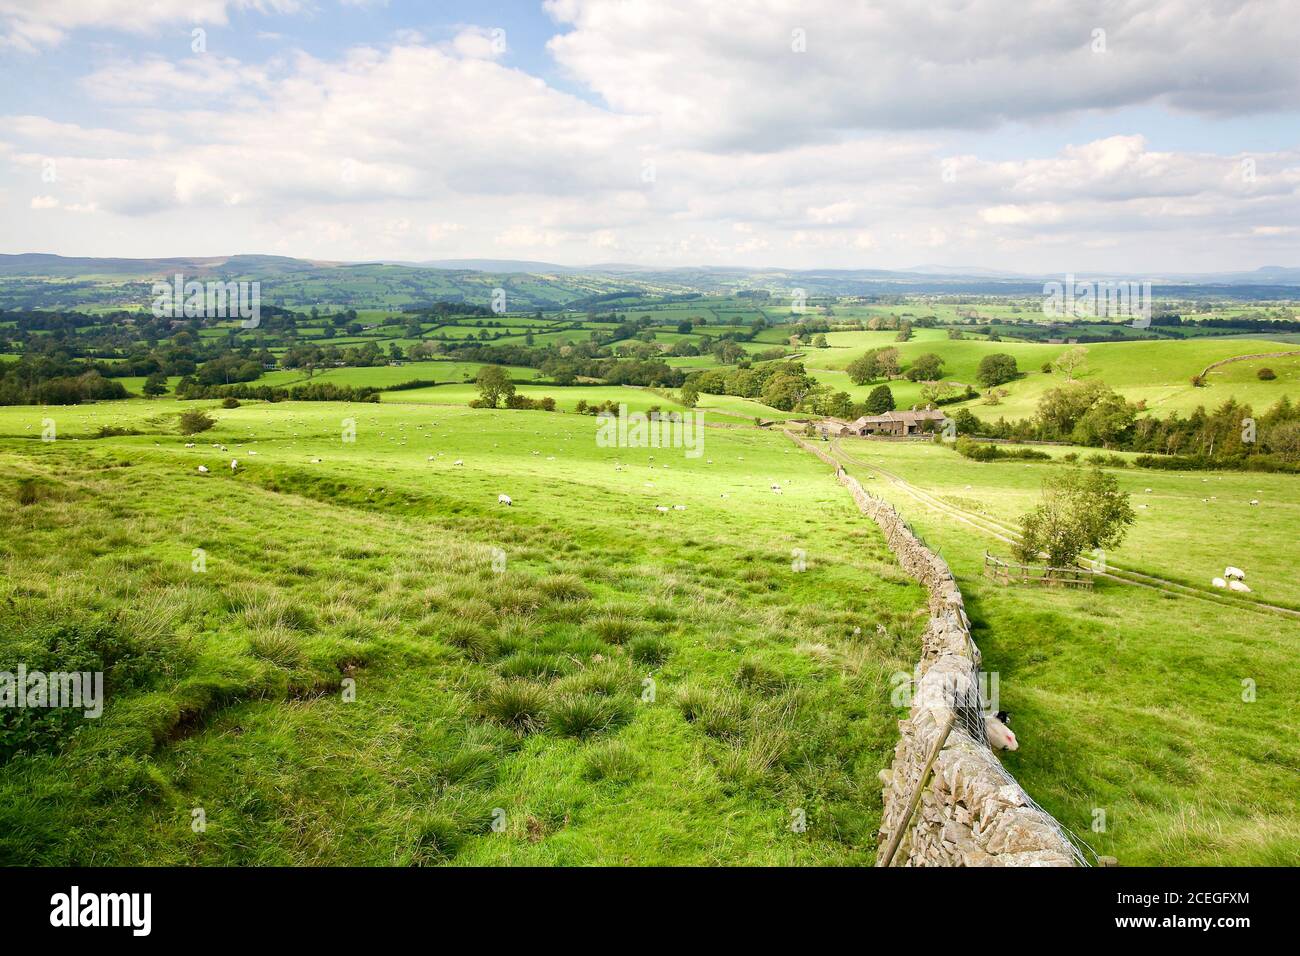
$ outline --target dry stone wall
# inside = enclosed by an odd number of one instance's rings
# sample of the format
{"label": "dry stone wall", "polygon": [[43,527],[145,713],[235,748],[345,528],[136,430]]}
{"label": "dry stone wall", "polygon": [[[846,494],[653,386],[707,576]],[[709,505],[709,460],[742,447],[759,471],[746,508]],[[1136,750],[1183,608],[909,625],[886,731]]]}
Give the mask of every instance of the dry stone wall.
{"label": "dry stone wall", "polygon": [[[1007,772],[969,719],[955,726],[935,762],[933,776],[918,805],[915,820],[901,842],[891,866],[1074,866],[1083,861],[1055,819],[1038,807]],[[927,589],[930,614],[908,718],[899,722],[900,735],[891,767],[882,772],[884,810],[879,837],[882,857],[894,831],[905,824],[906,807],[924,766],[953,709],[954,689],[977,701],[980,654],[971,637],[962,596],[947,562],[918,539],[891,505],[867,492],[829,453],[789,432],[791,439],[835,469],[837,479],[849,490],[859,508],[876,522],[903,569]]]}

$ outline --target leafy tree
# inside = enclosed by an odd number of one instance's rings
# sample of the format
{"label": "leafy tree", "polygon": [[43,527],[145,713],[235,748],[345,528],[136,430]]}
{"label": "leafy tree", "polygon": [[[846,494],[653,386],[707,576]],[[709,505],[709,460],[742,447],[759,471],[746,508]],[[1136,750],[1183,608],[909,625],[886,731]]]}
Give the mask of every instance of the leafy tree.
{"label": "leafy tree", "polygon": [[516,391],[505,370],[499,366],[487,365],[480,369],[475,380],[483,404],[491,408],[496,408],[503,397],[508,400]]}
{"label": "leafy tree", "polygon": [[1073,381],[1075,372],[1086,363],[1088,350],[1081,346],[1075,346],[1065,351],[1052,362],[1053,366],[1066,375],[1068,381]]}
{"label": "leafy tree", "polygon": [[818,333],[820,334],[815,335],[812,342],[812,346],[816,348],[828,348],[829,346],[825,334]]}
{"label": "leafy tree", "polygon": [[851,382],[856,385],[863,385],[873,380],[879,376],[879,370],[875,351],[870,351],[849,363],[846,368],[846,372]]}
{"label": "leafy tree", "polygon": [[910,322],[903,322],[900,326],[895,341],[904,342],[910,341],[913,337],[912,326]]}
{"label": "leafy tree", "polygon": [[877,366],[880,374],[885,377],[890,377],[898,375],[900,371],[899,353],[897,348],[887,347],[877,351],[876,356]]}
{"label": "leafy tree", "polygon": [[191,409],[182,413],[179,420],[179,430],[182,435],[191,435],[208,430],[215,426],[216,420],[210,417],[202,409]]}
{"label": "leafy tree", "polygon": [[991,353],[982,359],[977,370],[977,380],[983,387],[990,388],[1011,381],[1017,376],[1018,370],[1015,358],[1007,353]]}
{"label": "leafy tree", "polygon": [[167,391],[166,376],[161,372],[154,372],[147,377],[143,387],[143,393],[147,396],[152,397],[163,394]]}
{"label": "leafy tree", "polygon": [[905,376],[912,381],[934,381],[941,377],[944,363],[941,357],[933,353],[926,353],[914,359]]}
{"label": "leafy tree", "polygon": [[867,415],[879,415],[895,409],[895,400],[891,390],[888,385],[881,385],[873,389],[869,394],[865,404]]}
{"label": "leafy tree", "polygon": [[1072,567],[1085,550],[1119,547],[1135,517],[1127,493],[1121,490],[1116,478],[1096,467],[1090,469],[1070,468],[1045,480],[1041,502],[1021,518],[1022,540],[1016,547],[1017,558],[1025,562],[1037,561],[1039,553],[1046,554],[1049,565],[1055,567]]}

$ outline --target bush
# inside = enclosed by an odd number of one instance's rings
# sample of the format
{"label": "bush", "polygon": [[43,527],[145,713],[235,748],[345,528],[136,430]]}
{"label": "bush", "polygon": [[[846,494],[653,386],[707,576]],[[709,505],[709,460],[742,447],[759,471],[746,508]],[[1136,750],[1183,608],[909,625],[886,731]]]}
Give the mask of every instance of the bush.
{"label": "bush", "polygon": [[209,430],[215,426],[216,421],[200,409],[191,409],[182,413],[179,420],[179,429],[181,434],[190,435]]}
{"label": "bush", "polygon": [[225,409],[230,409],[239,408],[241,404],[237,398],[231,397],[228,396],[222,400],[221,407]]}
{"label": "bush", "polygon": [[1262,381],[1268,381],[1275,380],[1277,377],[1275,371],[1270,368],[1265,367],[1259,369],[1256,374],[1258,379]]}

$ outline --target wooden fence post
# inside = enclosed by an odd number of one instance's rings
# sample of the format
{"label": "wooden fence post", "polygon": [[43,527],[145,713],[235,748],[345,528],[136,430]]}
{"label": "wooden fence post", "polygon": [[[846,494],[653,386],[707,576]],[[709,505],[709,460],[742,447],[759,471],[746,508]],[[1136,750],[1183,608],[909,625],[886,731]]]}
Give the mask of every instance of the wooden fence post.
{"label": "wooden fence post", "polygon": [[907,809],[894,834],[884,857],[876,866],[889,867],[903,837],[908,829],[935,762],[947,739],[956,720],[956,712],[954,708],[950,713],[922,769],[920,777],[908,802]]}

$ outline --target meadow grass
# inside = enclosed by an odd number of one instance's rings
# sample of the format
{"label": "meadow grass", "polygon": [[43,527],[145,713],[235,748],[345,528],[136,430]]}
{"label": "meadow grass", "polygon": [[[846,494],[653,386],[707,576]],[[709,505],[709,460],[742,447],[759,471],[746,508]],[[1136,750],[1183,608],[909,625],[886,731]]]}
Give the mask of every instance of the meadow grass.
{"label": "meadow grass", "polygon": [[[0,740],[0,862],[47,864],[869,864],[881,807],[876,773],[889,761],[896,736],[888,675],[912,667],[925,617],[922,591],[899,570],[873,525],[862,519],[823,468],[780,436],[755,429],[708,429],[702,457],[684,458],[680,449],[598,448],[587,416],[398,404],[255,403],[227,410],[205,401],[218,426],[187,441],[174,430],[181,403],[128,401],[75,408],[0,408],[0,648],[0,671],[17,665],[104,670],[108,702],[100,720],[6,711]],[[712,702],[705,720],[693,720],[677,701],[686,687]],[[141,434],[91,439],[104,424]],[[57,441],[40,441],[42,418],[57,422]],[[803,834],[788,827],[796,808],[811,822]],[[792,549],[807,550],[807,571],[793,570]],[[355,420],[356,442],[344,442],[344,419]]]}
{"label": "meadow grass", "polygon": [[[1021,749],[999,756],[1035,799],[1103,854],[1115,855],[1123,865],[1294,865],[1300,858],[1300,622],[1099,579],[1093,592],[996,585],[982,576],[984,550],[1006,554],[1008,546],[915,500],[887,480],[851,463],[846,467],[873,493],[892,501],[930,545],[939,549],[957,575],[986,671],[998,674],[1000,708],[1010,711]],[[1168,577],[1186,577],[1203,588],[1229,559],[1244,568],[1258,597],[1296,599],[1295,542],[1300,519],[1300,497],[1293,477],[1230,473],[1187,474],[1110,469],[1144,509],[1114,561]],[[880,465],[951,504],[1012,522],[1036,497],[1047,464],[973,462],[937,445],[854,440],[841,443],[855,458]],[[1219,496],[1213,508],[1200,501],[1208,488]],[[1257,489],[1267,508],[1246,505]]]}

